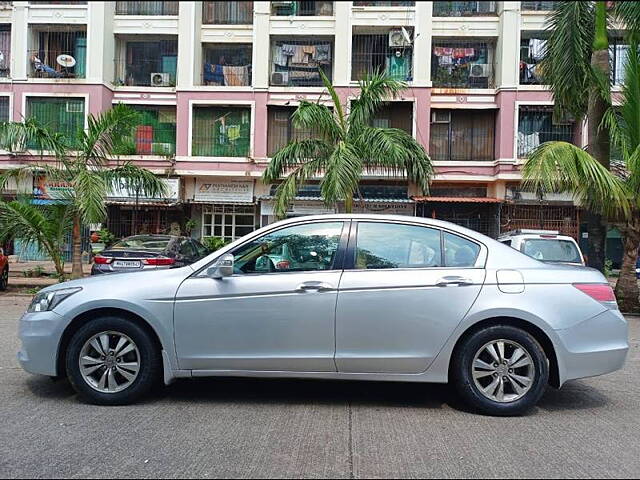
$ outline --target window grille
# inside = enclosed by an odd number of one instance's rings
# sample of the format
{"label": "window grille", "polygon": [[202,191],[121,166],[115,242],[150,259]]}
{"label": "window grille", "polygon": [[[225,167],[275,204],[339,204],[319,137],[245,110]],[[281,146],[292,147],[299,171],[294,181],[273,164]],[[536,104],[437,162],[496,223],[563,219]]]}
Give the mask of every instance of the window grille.
{"label": "window grille", "polygon": [[[57,0],[47,0],[43,1],[29,1],[29,4],[34,5],[83,5],[89,3],[85,0],[69,0],[65,1]],[[8,3],[14,3],[12,2],[5,2]]]}
{"label": "window grille", "polygon": [[310,40],[296,40],[292,39],[272,40],[271,45],[271,64],[272,62],[270,85],[275,86],[323,86],[319,71],[320,68],[330,81],[332,77],[333,42],[329,40],[308,38]]}
{"label": "window grille", "polygon": [[220,44],[218,45],[206,45],[203,49],[203,62],[202,85],[228,86],[251,86],[252,64],[252,44]]}
{"label": "window grille", "polygon": [[413,135],[413,102],[387,102],[380,107],[373,118],[372,126],[382,128],[395,128],[403,130],[410,135]]}
{"label": "window grille", "polygon": [[610,43],[609,50],[609,54],[611,66],[611,80],[614,85],[619,86],[624,83],[625,71],[625,67],[628,57],[629,45],[623,42],[622,39],[613,39]]}
{"label": "window grille", "polygon": [[521,1],[521,11],[549,11],[554,10],[556,5],[559,2],[553,1]]}
{"label": "window grille", "polygon": [[116,77],[115,82],[116,86],[141,86],[164,87],[174,87],[176,83],[178,46],[177,40],[168,39],[155,41],[129,41],[117,43],[118,56],[116,60]]}
{"label": "window grille", "polygon": [[28,54],[30,66],[29,76],[39,78],[85,78],[86,72],[87,44],[86,29],[66,28],[62,26],[43,30],[33,28],[31,32],[32,47]]}
{"label": "window grille", "polygon": [[223,205],[218,205],[204,206],[202,214],[202,237],[209,237],[213,236],[222,238],[226,241],[232,241],[237,239],[252,232],[257,228],[256,223],[256,210],[254,205]]}
{"label": "window grille", "polygon": [[[74,146],[77,141],[77,135],[80,130],[84,129],[85,105],[85,100],[81,98],[51,97],[33,97],[27,98],[26,105],[26,118],[34,118],[40,123],[54,132],[62,135],[68,146]],[[30,144],[28,148],[36,148],[36,144]]]}
{"label": "window grille", "polygon": [[433,4],[433,16],[440,17],[452,17],[475,16],[480,16],[495,15],[496,11],[496,1],[435,1]]}
{"label": "window grille", "polygon": [[268,106],[268,156],[272,156],[278,151],[292,141],[297,141],[317,137],[318,133],[311,129],[305,129],[294,126],[292,116],[297,107],[273,106]]}
{"label": "window grille", "polygon": [[0,122],[8,122],[10,118],[10,113],[9,108],[10,104],[10,100],[8,96],[0,96]]}
{"label": "window grille", "polygon": [[333,16],[333,1],[271,1],[271,11],[274,16]]}
{"label": "window grille", "polygon": [[579,238],[579,226],[578,209],[574,206],[542,205],[538,202],[537,204],[528,205],[516,204],[507,204],[503,205],[501,213],[500,232],[506,232],[519,229],[533,229],[556,230],[562,234],[571,236],[575,238]]}
{"label": "window grille", "polygon": [[417,216],[427,218],[432,218],[449,222],[466,227],[491,237],[496,238],[500,230],[500,205],[495,203],[467,203],[430,201],[425,203],[421,202],[417,204]]}
{"label": "window grille", "polygon": [[463,88],[494,88],[494,65],[495,49],[493,43],[486,41],[469,41],[437,38],[433,40],[432,61],[432,79],[434,87]]}
{"label": "window grille", "polygon": [[197,156],[226,157],[248,157],[250,149],[251,112],[250,107],[195,106],[193,112],[192,155]]}
{"label": "window grille", "polygon": [[10,74],[11,52],[11,24],[0,24],[0,77],[8,77]]}
{"label": "window grille", "polygon": [[520,59],[519,70],[520,84],[542,84],[542,73],[539,64],[545,55],[548,41],[540,36],[529,38],[525,38],[521,39],[520,50]]}
{"label": "window grille", "polygon": [[438,110],[432,110],[429,154],[432,160],[439,161],[488,161],[494,159],[495,128],[495,112],[491,110]]}
{"label": "window grille", "polygon": [[175,1],[118,1],[116,4],[116,15],[133,15],[156,16],[174,16],[178,15],[179,9],[179,2]]}
{"label": "window grille", "polygon": [[384,72],[398,80],[410,82],[413,78],[413,29],[393,29],[388,32],[377,34],[353,34],[352,51],[352,80],[361,80],[371,74]]}
{"label": "window grille", "polygon": [[563,141],[573,143],[573,138],[574,122],[569,119],[553,119],[553,107],[547,106],[521,106],[519,111],[518,132],[518,145],[517,149],[518,157],[525,157],[541,144],[550,141]]}
{"label": "window grille", "polygon": [[176,136],[176,107],[172,106],[162,106],[128,105],[139,114],[139,120],[137,125],[133,130],[133,134],[131,138],[126,138],[116,148],[115,154],[120,155],[152,155],[169,156],[175,154]]}
{"label": "window grille", "polygon": [[203,24],[241,25],[248,25],[253,24],[253,12],[254,8],[253,1],[205,1],[203,4]]}

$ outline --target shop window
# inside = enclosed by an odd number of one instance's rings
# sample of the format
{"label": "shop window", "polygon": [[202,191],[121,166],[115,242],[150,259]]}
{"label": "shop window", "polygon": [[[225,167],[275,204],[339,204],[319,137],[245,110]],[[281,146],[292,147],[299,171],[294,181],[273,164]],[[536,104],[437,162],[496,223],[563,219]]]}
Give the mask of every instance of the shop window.
{"label": "shop window", "polygon": [[203,1],[203,24],[239,25],[249,25],[253,24],[253,12],[254,8],[253,1]]}
{"label": "shop window", "polygon": [[[33,97],[27,98],[26,107],[26,118],[34,118],[40,123],[56,133],[60,133],[69,146],[73,146],[77,140],[78,132],[84,128],[85,116],[85,98],[49,97]],[[30,144],[28,148],[36,148],[36,144]]]}
{"label": "shop window", "polygon": [[28,73],[30,77],[43,78],[85,78],[86,72],[87,45],[86,32],[86,27],[75,27],[53,26],[49,27],[33,26],[30,30],[30,48],[28,54],[30,69]]}
{"label": "shop window", "polygon": [[271,7],[272,15],[277,16],[333,16],[333,1],[271,1]]}
{"label": "shop window", "polygon": [[376,73],[385,73],[397,80],[410,82],[413,78],[413,30],[405,28],[394,28],[387,32],[376,34],[353,34],[352,51],[352,80],[363,80],[366,76]]}
{"label": "shop window", "polygon": [[554,119],[553,107],[547,106],[522,106],[519,111],[518,130],[518,140],[517,149],[518,157],[525,157],[530,154],[533,150],[543,143],[551,141],[562,141],[573,143],[573,137],[574,123],[570,118],[558,119]]}
{"label": "shop window", "polygon": [[491,110],[443,110],[437,109],[432,111],[429,155],[433,161],[486,161],[494,159],[495,128],[495,112]]}
{"label": "shop window", "polygon": [[247,157],[250,151],[251,109],[247,107],[238,107],[198,106],[193,108],[192,155],[197,156],[226,157]]}
{"label": "shop window", "polygon": [[330,40],[313,39],[297,40],[292,39],[272,40],[271,47],[271,71],[270,86],[323,86],[319,71],[320,68],[328,79],[332,80],[332,72],[333,42]]}
{"label": "shop window", "polygon": [[203,49],[203,64],[202,85],[225,86],[251,86],[252,62],[252,44],[220,44],[218,45],[206,45]]}
{"label": "shop window", "polygon": [[481,16],[494,15],[496,12],[496,1],[435,1],[433,4],[433,16],[440,17],[454,17],[477,16]]}
{"label": "shop window", "polygon": [[226,241],[232,241],[250,233],[256,229],[255,222],[255,206],[251,205],[247,206],[233,205],[213,205],[211,206],[205,206],[202,213],[202,237],[217,237],[222,238]]}
{"label": "shop window", "polygon": [[461,88],[494,88],[494,65],[495,49],[493,44],[488,41],[465,41],[449,39],[434,39],[432,54],[432,79],[434,87]]}
{"label": "shop window", "polygon": [[175,154],[176,136],[176,108],[173,106],[145,106],[129,105],[139,114],[139,120],[138,124],[134,129],[132,138],[125,138],[121,145],[117,148],[115,153],[119,155],[154,155],[169,156]]}
{"label": "shop window", "polygon": [[133,15],[156,16],[178,16],[179,2],[175,1],[118,1],[116,4],[116,15]]}
{"label": "shop window", "polygon": [[131,41],[117,42],[116,76],[115,81],[116,86],[139,86],[162,87],[174,87],[176,83],[178,43],[176,39],[167,39],[152,41]]}

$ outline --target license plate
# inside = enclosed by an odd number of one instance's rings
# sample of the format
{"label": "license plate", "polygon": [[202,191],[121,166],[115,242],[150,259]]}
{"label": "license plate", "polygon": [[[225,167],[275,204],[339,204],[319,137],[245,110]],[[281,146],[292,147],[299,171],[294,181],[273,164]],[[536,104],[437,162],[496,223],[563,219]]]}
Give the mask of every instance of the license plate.
{"label": "license plate", "polygon": [[138,261],[129,261],[117,260],[113,262],[113,267],[116,268],[140,268],[142,262]]}

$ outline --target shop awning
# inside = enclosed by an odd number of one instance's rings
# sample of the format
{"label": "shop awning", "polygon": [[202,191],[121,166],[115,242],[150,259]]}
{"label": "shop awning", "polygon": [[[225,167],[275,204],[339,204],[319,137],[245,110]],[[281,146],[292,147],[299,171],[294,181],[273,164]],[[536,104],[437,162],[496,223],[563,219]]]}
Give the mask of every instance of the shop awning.
{"label": "shop awning", "polygon": [[131,206],[146,207],[175,207],[180,205],[180,202],[173,202],[146,200],[140,200],[137,202],[131,199],[107,199],[105,203],[108,205]]}
{"label": "shop awning", "polygon": [[502,203],[505,201],[497,198],[487,197],[444,197],[422,196],[415,196],[412,197],[414,201],[419,203],[432,202],[459,203]]}
{"label": "shop awning", "polygon": [[[406,204],[415,203],[413,199],[407,198],[367,198],[361,199],[357,197],[353,199],[354,204],[364,201],[366,203],[393,203]],[[301,196],[297,196],[292,200],[297,201],[317,201],[322,202],[324,201],[322,197]],[[272,196],[261,196],[258,200],[270,201],[275,198]]]}

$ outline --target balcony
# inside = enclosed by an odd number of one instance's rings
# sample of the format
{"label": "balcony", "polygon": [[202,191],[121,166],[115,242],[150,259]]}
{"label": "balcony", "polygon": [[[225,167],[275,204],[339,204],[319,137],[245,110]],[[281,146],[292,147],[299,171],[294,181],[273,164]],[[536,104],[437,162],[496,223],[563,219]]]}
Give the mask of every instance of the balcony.
{"label": "balcony", "polygon": [[539,66],[539,62],[543,59],[546,49],[546,40],[542,38],[522,38],[520,48],[520,63],[519,67],[520,85],[538,85],[543,83],[542,78],[542,73]]}
{"label": "balcony", "polygon": [[377,111],[372,121],[372,126],[379,128],[391,128],[403,130],[409,135],[413,135],[413,103],[408,101],[398,101],[396,102],[388,102],[382,105]]}
{"label": "balcony", "polygon": [[173,106],[143,106],[133,105],[130,107],[139,113],[139,120],[132,137],[126,138],[117,146],[114,153],[117,155],[151,155],[170,156],[175,154],[176,138],[176,108]]}
{"label": "balcony", "polygon": [[244,107],[194,106],[193,113],[192,156],[220,157],[248,157],[250,152],[251,107]]}
{"label": "balcony", "polygon": [[432,55],[432,79],[434,87],[447,88],[456,88],[479,89],[494,88],[494,65],[495,49],[492,43],[485,41],[469,41],[434,39]]}
{"label": "balcony", "polygon": [[270,86],[295,86],[302,87],[323,86],[319,71],[320,68],[331,81],[332,75],[333,40],[325,39],[311,39],[309,36],[309,40],[296,40],[292,39],[272,40],[271,47],[271,69]]}
{"label": "balcony", "polygon": [[116,4],[116,15],[131,16],[177,16],[179,9],[179,2],[175,1],[118,1]]}
{"label": "balcony", "polygon": [[292,116],[297,107],[275,106],[268,106],[268,110],[267,114],[268,118],[268,155],[271,157],[290,142],[303,140],[317,136],[313,129],[305,129],[298,127],[293,124]]}
{"label": "balcony", "polygon": [[413,51],[412,47],[413,31],[409,29],[393,29],[380,34],[354,34],[352,44],[352,74],[351,79],[355,81],[360,80],[371,74],[383,72],[400,81],[411,81],[413,77]]}
{"label": "balcony", "polygon": [[32,78],[74,78],[78,79],[85,78],[86,72],[87,40],[85,26],[78,29],[69,28],[62,30],[47,29],[41,30],[36,27],[32,27],[31,36],[33,43],[28,53],[28,61],[31,68],[28,72],[28,76]]}
{"label": "balcony", "polygon": [[253,10],[254,8],[253,1],[203,1],[202,24],[230,25],[249,25],[253,24]]}
{"label": "balcony", "polygon": [[553,1],[521,1],[521,11],[549,11],[554,10],[556,5],[559,2]]}
{"label": "balcony", "polygon": [[163,87],[176,87],[178,41],[171,39],[153,41],[126,41],[118,42],[116,47],[117,55],[115,63],[115,70],[116,74],[114,84],[118,86]]}
{"label": "balcony", "polygon": [[[78,131],[84,129],[85,117],[85,98],[40,97],[27,97],[25,118],[34,118],[55,133],[59,133],[69,146],[73,146],[77,138]],[[30,148],[36,148],[36,145],[29,145]]]}
{"label": "balcony", "polygon": [[435,1],[433,4],[433,17],[461,17],[484,16],[496,15],[496,1]]}
{"label": "balcony", "polygon": [[271,14],[274,16],[333,16],[333,1],[271,1]]}
{"label": "balcony", "polygon": [[5,78],[10,76],[11,52],[11,25],[5,24],[0,26],[0,78]]}
{"label": "balcony", "polygon": [[429,155],[433,161],[490,161],[494,159],[495,128],[495,112],[491,110],[448,110],[432,109]]}
{"label": "balcony", "polygon": [[220,44],[216,45],[206,44],[203,48],[203,60],[202,85],[213,86],[251,86],[252,78],[252,44]]}
{"label": "balcony", "polygon": [[573,143],[574,122],[570,119],[564,119],[554,120],[553,115],[553,107],[549,106],[521,106],[519,110],[518,125],[518,131],[517,154],[518,158],[522,158],[526,157],[536,148],[543,143],[551,141],[561,141]]}
{"label": "balcony", "polygon": [[625,73],[625,66],[627,62],[629,47],[629,45],[624,43],[622,39],[614,39],[610,41],[609,54],[611,66],[611,80],[614,86],[620,86],[624,83]]}

